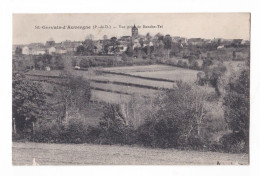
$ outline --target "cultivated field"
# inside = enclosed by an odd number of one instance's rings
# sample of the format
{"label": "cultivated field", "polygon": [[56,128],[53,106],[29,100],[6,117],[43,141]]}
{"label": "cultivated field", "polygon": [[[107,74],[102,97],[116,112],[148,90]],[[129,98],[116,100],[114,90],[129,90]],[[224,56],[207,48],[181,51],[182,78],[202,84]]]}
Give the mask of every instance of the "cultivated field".
{"label": "cultivated field", "polygon": [[133,87],[129,86],[119,85],[108,83],[99,83],[91,82],[91,87],[102,89],[114,92],[129,94],[134,94],[146,96],[152,96],[159,92],[156,90],[155,90],[144,88]]}
{"label": "cultivated field", "polygon": [[126,103],[130,101],[131,97],[130,95],[121,94],[109,92],[96,90],[91,90],[91,94],[92,100],[99,101],[101,102],[104,101],[108,103],[114,103],[118,104],[122,103]]}
{"label": "cultivated field", "polygon": [[[170,89],[176,87],[175,81],[180,80],[187,82],[195,82],[197,75],[198,71],[163,65],[149,65],[145,66],[133,66],[119,67],[97,68],[90,68],[86,71],[74,70],[69,70],[70,73],[74,75],[81,76],[91,81],[91,87],[93,88],[92,95],[93,100],[118,103],[123,102],[128,102],[130,95],[137,94],[141,96],[149,97],[155,95],[160,91],[166,89]],[[43,71],[35,70],[27,73],[31,79],[36,80],[41,80],[46,79],[43,77],[50,77],[47,79],[54,79],[60,75],[61,71]]]}
{"label": "cultivated field", "polygon": [[102,70],[107,71],[111,71],[119,73],[123,73],[136,72],[152,72],[165,70],[165,71],[169,70],[167,71],[177,70],[181,70],[182,68],[170,66],[164,65],[145,65],[143,66],[132,66],[118,67],[114,67],[102,68]]}
{"label": "cultivated field", "polygon": [[249,160],[248,154],[232,154],[212,152],[183,151],[172,149],[153,149],[138,147],[127,146],[107,145],[79,144],[54,144],[32,143],[19,143],[13,142],[12,153],[12,161],[13,165],[32,165],[33,157],[39,165],[216,165],[218,161],[222,165],[231,165],[238,164],[247,165]]}
{"label": "cultivated field", "polygon": [[183,69],[183,70],[164,71],[148,72],[131,72],[130,74],[132,75],[145,77],[152,78],[165,79],[175,81],[181,80],[185,82],[195,82],[197,78],[197,75],[198,71],[192,70],[187,70]]}
{"label": "cultivated field", "polygon": [[164,88],[169,89],[174,87],[175,85],[175,83],[169,82],[160,81],[148,80],[145,79],[132,77],[120,75],[110,74],[102,74],[104,75],[93,76],[92,79],[97,80],[104,80],[112,82],[121,82],[133,84],[137,84],[141,85],[150,86],[161,88]]}
{"label": "cultivated field", "polygon": [[158,65],[151,65],[147,66],[137,66],[127,67],[107,68],[103,68],[104,71],[106,71],[114,73],[122,73],[131,75],[136,76],[138,76],[146,78],[154,78],[175,81],[181,80],[187,82],[195,82],[197,78],[197,74],[199,71],[181,68],[172,66]]}

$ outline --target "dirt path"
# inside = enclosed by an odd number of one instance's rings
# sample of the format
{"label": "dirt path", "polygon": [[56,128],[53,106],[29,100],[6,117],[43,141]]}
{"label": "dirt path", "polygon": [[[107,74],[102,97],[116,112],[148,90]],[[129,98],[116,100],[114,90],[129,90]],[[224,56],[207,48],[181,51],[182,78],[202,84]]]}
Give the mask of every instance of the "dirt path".
{"label": "dirt path", "polygon": [[181,151],[172,149],[149,149],[140,147],[122,146],[116,146],[84,144],[53,144],[31,143],[19,143],[13,142],[12,159],[13,165],[32,165],[33,157],[39,165],[158,165],[156,164],[165,165],[216,165],[218,160],[221,165],[228,164],[248,164],[248,154],[231,154],[212,152]]}

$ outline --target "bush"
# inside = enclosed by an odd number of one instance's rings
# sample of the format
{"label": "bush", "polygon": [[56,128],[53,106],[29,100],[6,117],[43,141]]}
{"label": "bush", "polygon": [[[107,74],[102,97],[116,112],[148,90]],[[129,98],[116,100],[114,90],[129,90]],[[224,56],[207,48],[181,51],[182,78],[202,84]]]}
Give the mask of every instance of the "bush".
{"label": "bush", "polygon": [[126,53],[123,53],[122,56],[121,60],[122,58],[122,61],[127,61],[128,57]]}
{"label": "bush", "polygon": [[78,117],[71,117],[68,121],[68,122],[65,126],[65,130],[63,136],[64,134],[67,138],[67,142],[72,143],[82,143],[86,141],[87,131],[86,125],[84,124],[84,120],[82,118]]}
{"label": "bush", "polygon": [[247,152],[248,152],[248,149],[246,144],[244,140],[242,139],[244,138],[243,133],[232,133],[225,135],[220,139],[221,149],[226,152],[236,153]]}
{"label": "bush", "polygon": [[185,62],[184,61],[183,66],[184,68],[188,68],[188,64]]}
{"label": "bush", "polygon": [[97,140],[93,139],[97,142],[101,144],[131,144],[135,143],[135,134],[134,130],[132,126],[128,124],[125,118],[121,112],[120,107],[119,105],[110,104],[105,106],[104,116],[103,116],[99,125],[97,128],[94,128],[89,132],[94,134],[97,138]]}
{"label": "bush", "polygon": [[79,64],[80,67],[84,68],[88,68],[90,65],[89,61],[86,59],[82,59]]}
{"label": "bush", "polygon": [[33,134],[30,139],[31,140],[35,142],[57,143],[82,143],[87,141],[87,128],[82,118],[76,117],[71,117],[68,121],[67,123],[59,123],[56,121],[47,122],[43,122],[40,124],[38,124]]}
{"label": "bush", "polygon": [[178,136],[178,127],[176,126],[175,125],[171,119],[164,117],[166,118],[158,120],[152,119],[146,120],[145,124],[139,127],[138,132],[138,139],[139,143],[145,146],[153,147],[168,148],[173,148],[177,146]]}
{"label": "bush", "polygon": [[177,67],[178,66],[182,67],[183,65],[183,61],[179,60],[177,63]]}
{"label": "bush", "polygon": [[204,117],[206,112],[203,101],[205,101],[206,97],[204,92],[196,86],[196,87],[186,83],[178,82],[178,87],[173,90],[169,90],[164,97],[160,98],[158,103],[160,106],[158,110],[154,114],[149,117],[147,117],[144,123],[138,130],[138,142],[146,146],[165,148],[197,149],[202,149],[206,141],[203,138],[202,132],[202,128],[204,121]]}
{"label": "bush", "polygon": [[32,141],[37,142],[55,143],[60,143],[65,142],[62,135],[64,132],[64,125],[60,124],[55,121],[51,121],[53,122],[44,122],[36,126],[34,133],[31,138]]}
{"label": "bush", "polygon": [[[234,148],[242,149],[240,150],[243,151],[248,151],[249,145],[249,124],[250,112],[250,101],[249,97],[250,93],[250,78],[249,69],[246,69],[241,71],[239,77],[235,78],[231,78],[227,90],[227,92],[224,98],[224,102],[223,104],[224,106],[225,118],[228,124],[229,129],[231,130],[233,134],[227,137],[225,137],[229,139],[223,141],[231,142],[231,148],[235,144],[240,146]],[[237,141],[239,142],[234,143],[232,137],[235,138],[235,136]],[[245,146],[241,148],[242,143]]]}

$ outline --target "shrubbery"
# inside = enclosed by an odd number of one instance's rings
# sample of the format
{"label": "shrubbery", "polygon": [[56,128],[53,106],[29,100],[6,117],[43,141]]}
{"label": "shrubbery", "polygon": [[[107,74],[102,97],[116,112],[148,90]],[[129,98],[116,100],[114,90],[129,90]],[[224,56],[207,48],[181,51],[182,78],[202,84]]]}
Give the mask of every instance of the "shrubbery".
{"label": "shrubbery", "polygon": [[97,142],[101,144],[131,144],[135,143],[135,132],[132,127],[126,120],[120,109],[119,105],[115,105],[111,104],[112,105],[106,105],[104,109],[104,114],[97,128],[92,128],[92,131],[89,132],[94,134],[96,137],[95,142]]}
{"label": "shrubbery", "polygon": [[[128,145],[136,144],[148,147],[159,148],[172,148],[194,150],[208,150],[226,152],[247,152],[247,145],[245,141],[246,137],[243,131],[227,133],[227,126],[224,120],[216,116],[216,112],[219,112],[219,109],[215,109],[215,115],[207,112],[208,107],[204,107],[208,97],[201,88],[187,83],[178,82],[178,86],[174,90],[170,90],[165,94],[159,96],[157,100],[151,103],[151,108],[146,110],[143,117],[145,120],[137,126],[132,120],[126,117],[119,105],[113,104],[104,104],[104,113],[98,125],[94,127],[87,124],[83,117],[79,116],[69,117],[66,121],[61,123],[57,121],[46,122],[38,123],[33,134],[31,134],[29,139],[36,142],[59,143],[83,143],[106,144],[111,145],[113,144]],[[133,103],[140,103],[137,100]],[[141,103],[135,106],[142,106]],[[15,139],[20,140],[17,136]]]}
{"label": "shrubbery", "polygon": [[32,134],[30,140],[37,142],[58,143],[82,143],[88,141],[86,140],[87,134],[87,127],[84,123],[84,119],[79,117],[70,117],[67,123],[60,123],[56,121],[44,122],[41,123],[37,125],[36,129],[34,130],[34,134]]}

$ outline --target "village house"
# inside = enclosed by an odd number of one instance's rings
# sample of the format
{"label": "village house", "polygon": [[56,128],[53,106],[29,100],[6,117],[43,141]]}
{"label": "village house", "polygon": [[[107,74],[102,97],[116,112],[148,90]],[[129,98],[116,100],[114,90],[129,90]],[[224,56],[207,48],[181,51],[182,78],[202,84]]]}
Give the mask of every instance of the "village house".
{"label": "village house", "polygon": [[50,39],[47,41],[46,41],[45,45],[46,47],[50,47],[55,46],[55,42],[52,38]]}
{"label": "village house", "polygon": [[231,45],[233,40],[231,39],[224,39],[221,41],[221,45],[222,45],[226,46]]}
{"label": "village house", "polygon": [[202,46],[204,43],[204,39],[200,38],[190,38],[190,40],[189,38],[187,42],[190,44],[198,46]]}
{"label": "village house", "polygon": [[31,52],[28,46],[24,46],[22,49],[22,54],[27,55],[31,54]]}
{"label": "village house", "polygon": [[250,41],[246,40],[243,39],[241,42],[242,45],[250,45]]}
{"label": "village house", "polygon": [[242,44],[243,39],[233,39],[232,42],[233,45],[238,46]]}
{"label": "village house", "polygon": [[45,47],[43,43],[31,43],[27,46],[30,48],[44,48]]}
{"label": "village house", "polygon": [[224,49],[225,46],[223,45],[221,45],[217,47],[217,50]]}
{"label": "village house", "polygon": [[131,41],[131,36],[124,36],[120,37],[121,38],[117,41],[122,42],[126,42],[130,43]]}
{"label": "village house", "polygon": [[47,53],[45,48],[34,48],[36,49],[31,49],[31,54],[34,55],[42,55]]}
{"label": "village house", "polygon": [[56,53],[59,54],[66,54],[67,52],[67,51],[64,47],[60,46],[54,48],[56,48]]}
{"label": "village house", "polygon": [[38,55],[47,53],[47,48],[41,43],[32,43],[28,45],[27,45],[22,48],[22,54],[27,55]]}
{"label": "village house", "polygon": [[63,42],[62,41],[62,45],[67,51],[69,53],[75,52],[78,46],[82,45],[82,42],[80,41],[73,41],[67,40]]}
{"label": "village house", "polygon": [[177,36],[176,36],[172,37],[173,44],[174,43],[187,44],[187,39],[183,37]]}
{"label": "village house", "polygon": [[50,47],[48,50],[49,55],[50,54],[52,54],[56,53],[56,48],[54,47]]}
{"label": "village house", "polygon": [[48,66],[46,66],[45,69],[46,71],[50,71],[52,69]]}

